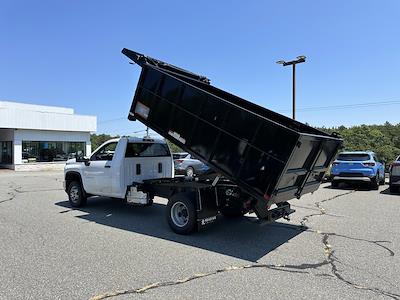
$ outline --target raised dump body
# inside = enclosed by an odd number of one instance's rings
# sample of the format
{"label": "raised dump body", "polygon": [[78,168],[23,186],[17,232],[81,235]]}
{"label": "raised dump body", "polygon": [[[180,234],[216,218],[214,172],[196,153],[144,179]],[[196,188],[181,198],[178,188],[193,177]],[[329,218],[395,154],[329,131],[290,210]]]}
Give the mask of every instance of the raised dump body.
{"label": "raised dump body", "polygon": [[129,115],[130,120],[138,120],[201,160],[217,172],[228,178],[253,197],[270,204],[283,202],[318,189],[325,172],[343,141],[337,137],[328,134],[279,114],[212,86],[207,78],[190,72],[124,48],[123,53],[143,68],[141,73]]}

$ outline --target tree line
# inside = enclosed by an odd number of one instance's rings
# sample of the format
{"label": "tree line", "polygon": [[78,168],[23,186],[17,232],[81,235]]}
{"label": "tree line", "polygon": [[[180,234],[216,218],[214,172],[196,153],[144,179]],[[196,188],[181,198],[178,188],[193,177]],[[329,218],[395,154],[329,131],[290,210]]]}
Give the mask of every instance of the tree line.
{"label": "tree line", "polygon": [[394,160],[398,156],[400,155],[400,124],[394,125],[386,121],[383,125],[361,125],[349,127],[342,126],[327,128],[323,127],[318,129],[328,133],[337,132],[344,141],[342,151],[364,151],[369,150],[375,152],[380,160],[382,159],[389,163]]}
{"label": "tree line", "polygon": [[[347,127],[343,126],[326,128],[327,127],[319,127],[318,129],[330,134],[334,132],[338,133],[344,140],[342,151],[358,151],[356,150],[364,151],[368,150],[373,151],[376,153],[379,159],[383,159],[388,162],[393,161],[400,153],[400,123],[396,125],[387,122],[382,125],[362,125]],[[120,136],[113,136],[106,134],[92,134],[91,139],[92,149],[94,150],[104,142],[112,138],[118,137]],[[167,140],[172,152],[183,152],[180,148]]]}

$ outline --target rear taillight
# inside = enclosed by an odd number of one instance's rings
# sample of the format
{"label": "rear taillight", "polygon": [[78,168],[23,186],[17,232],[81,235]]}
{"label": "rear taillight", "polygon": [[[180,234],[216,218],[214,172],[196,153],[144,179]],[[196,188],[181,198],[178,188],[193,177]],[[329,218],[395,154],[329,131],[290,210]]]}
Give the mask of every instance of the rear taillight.
{"label": "rear taillight", "polygon": [[374,167],[375,165],[375,163],[373,162],[367,162],[363,163],[364,166],[369,167]]}

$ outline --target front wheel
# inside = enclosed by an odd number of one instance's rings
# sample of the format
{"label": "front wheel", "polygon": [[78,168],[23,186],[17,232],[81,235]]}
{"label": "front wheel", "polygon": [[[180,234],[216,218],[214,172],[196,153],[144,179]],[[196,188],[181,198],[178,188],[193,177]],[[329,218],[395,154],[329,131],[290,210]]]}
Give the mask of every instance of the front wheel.
{"label": "front wheel", "polygon": [[69,184],[68,189],[68,195],[71,206],[76,207],[81,207],[85,205],[86,205],[86,201],[87,199],[85,194],[81,185],[78,181],[74,181]]}
{"label": "front wheel", "polygon": [[172,196],[169,200],[167,206],[167,210],[166,215],[168,223],[171,228],[175,233],[182,234],[189,234],[196,231],[197,217],[196,209],[194,203],[192,200],[191,194],[187,193],[180,193]]}

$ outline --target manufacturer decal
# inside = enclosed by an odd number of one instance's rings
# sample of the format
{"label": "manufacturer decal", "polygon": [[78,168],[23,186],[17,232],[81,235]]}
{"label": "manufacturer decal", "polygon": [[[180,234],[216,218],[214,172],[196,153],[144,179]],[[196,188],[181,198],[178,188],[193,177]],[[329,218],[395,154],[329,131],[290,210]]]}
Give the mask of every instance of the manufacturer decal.
{"label": "manufacturer decal", "polygon": [[201,219],[201,225],[205,225],[211,223],[215,221],[217,217],[215,216],[207,218],[204,219]]}

